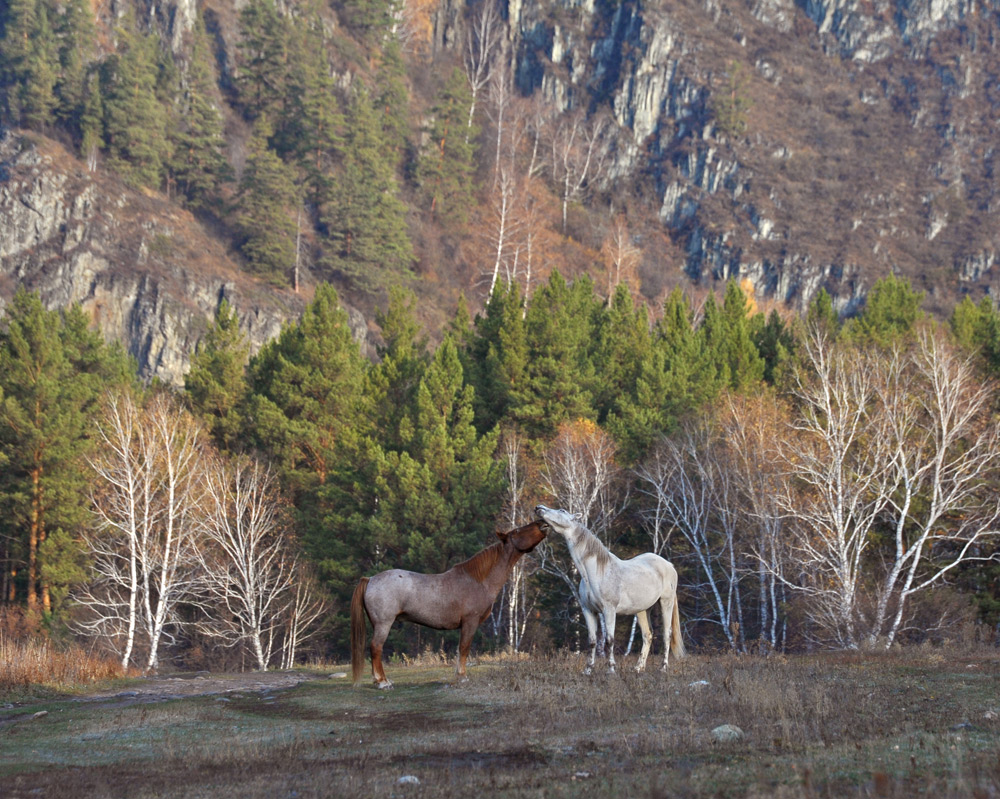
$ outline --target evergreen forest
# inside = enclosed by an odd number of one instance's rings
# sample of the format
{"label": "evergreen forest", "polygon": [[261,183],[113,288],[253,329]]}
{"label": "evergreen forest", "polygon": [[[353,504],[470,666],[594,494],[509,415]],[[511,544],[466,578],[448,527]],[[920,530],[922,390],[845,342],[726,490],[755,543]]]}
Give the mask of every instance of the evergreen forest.
{"label": "evergreen forest", "polygon": [[[999,620],[995,553],[1000,526],[1000,438],[994,382],[1000,362],[1000,314],[989,301],[961,304],[946,325],[920,312],[921,295],[897,277],[878,282],[864,314],[843,324],[822,292],[802,318],[759,311],[737,282],[697,308],[678,290],[653,314],[621,285],[607,303],[585,277],[569,283],[557,272],[527,300],[516,285],[498,284],[485,310],[472,318],[461,303],[439,345],[431,345],[414,316],[414,295],[398,288],[378,316],[383,344],[374,362],[362,357],[334,288],[321,284],[303,316],[252,357],[226,303],[196,353],[182,391],[139,383],[126,356],[94,335],[77,309],[45,311],[36,296],[19,291],[0,341],[3,603],[24,609],[58,634],[89,637],[128,662],[155,668],[161,660],[266,667],[294,662],[296,652],[336,658],[346,655],[348,605],[358,578],[394,567],[438,573],[489,545],[494,532],[524,524],[539,501],[575,512],[620,557],[657,550],[678,566],[682,615],[689,648],[774,649],[875,646],[989,633]],[[586,634],[575,601],[577,577],[561,541],[548,540],[520,564],[481,629],[480,648],[517,649],[582,646]],[[398,655],[452,647],[451,636],[400,623],[389,642]],[[256,581],[241,583],[233,564],[255,563]]]}
{"label": "evergreen forest", "polygon": [[[47,311],[38,295],[21,288],[5,310],[0,350],[0,608],[17,611],[55,636],[82,637],[127,664],[154,670],[167,661],[193,666],[288,667],[303,657],[344,658],[350,597],[359,578],[389,568],[442,572],[530,518],[538,501],[572,511],[620,557],[654,550],[674,562],[680,574],[680,605],[689,649],[740,651],[881,647],[967,635],[995,639],[1000,623],[1000,499],[1000,309],[965,298],[944,322],[923,313],[924,294],[893,273],[874,284],[860,313],[845,321],[822,290],[803,313],[759,305],[752,285],[734,281],[695,293],[639,280],[640,257],[671,260],[669,238],[636,228],[652,197],[643,183],[595,203],[617,132],[598,107],[557,115],[520,90],[493,5],[483,2],[449,68],[415,71],[406,64],[430,39],[427,3],[411,3],[409,18],[393,0],[346,0],[332,4],[249,0],[230,17],[206,3],[176,45],[127,3],[113,19],[82,0],[0,0],[0,125],[60,140],[79,156],[81,168],[109,170],[130,186],[161,193],[217,229],[261,284],[310,290],[304,314],[253,354],[232,306],[222,301],[180,387],[141,381],[127,353],[95,332],[78,306]],[[579,579],[561,541],[548,540],[519,564],[476,639],[481,650],[576,649],[587,642],[576,599]],[[458,260],[477,296],[462,297],[433,332],[420,298]],[[736,68],[707,113],[723,136],[746,132],[744,78]],[[453,646],[455,636],[399,624],[389,640],[392,653],[409,656]],[[350,329],[342,295],[369,297],[380,344],[369,359]],[[618,645],[632,647],[636,630],[623,627]]]}

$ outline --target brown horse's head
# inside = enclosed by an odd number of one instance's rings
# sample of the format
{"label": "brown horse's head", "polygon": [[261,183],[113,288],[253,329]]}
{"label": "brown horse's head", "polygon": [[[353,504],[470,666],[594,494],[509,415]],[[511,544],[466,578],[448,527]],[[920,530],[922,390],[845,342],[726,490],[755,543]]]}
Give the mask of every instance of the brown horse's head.
{"label": "brown horse's head", "polygon": [[523,553],[530,552],[545,538],[547,531],[539,521],[533,521],[528,524],[510,531],[496,533],[497,537],[505,543],[509,540],[516,550]]}

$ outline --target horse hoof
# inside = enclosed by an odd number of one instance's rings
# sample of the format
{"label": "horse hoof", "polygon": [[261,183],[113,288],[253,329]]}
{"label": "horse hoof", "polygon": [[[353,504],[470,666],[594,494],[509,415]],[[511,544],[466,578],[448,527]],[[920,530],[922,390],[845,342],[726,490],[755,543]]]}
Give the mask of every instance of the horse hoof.
{"label": "horse hoof", "polygon": [[588,676],[592,674],[593,670],[591,666],[586,666],[582,673],[585,675],[589,675]]}
{"label": "horse hoof", "polygon": [[377,688],[381,690],[390,690],[393,688],[393,684],[390,680],[385,680],[377,683]]}
{"label": "horse hoof", "polygon": [[613,666],[609,666],[608,671],[609,674],[614,674],[616,671],[615,667]]}

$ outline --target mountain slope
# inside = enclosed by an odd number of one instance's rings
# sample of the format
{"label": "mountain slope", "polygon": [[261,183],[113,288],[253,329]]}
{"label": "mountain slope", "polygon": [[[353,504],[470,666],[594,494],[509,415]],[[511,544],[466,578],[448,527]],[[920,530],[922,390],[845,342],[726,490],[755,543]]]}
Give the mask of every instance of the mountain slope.
{"label": "mountain slope", "polygon": [[[994,138],[1000,115],[1000,3],[965,0],[791,0],[611,2],[607,0],[407,0],[387,31],[373,36],[356,27],[359,0],[316,7],[303,0],[277,4],[287,20],[319,14],[334,103],[343,112],[356,86],[378,87],[381,44],[394,35],[404,44],[405,136],[396,175],[415,256],[412,281],[423,322],[436,337],[463,293],[476,311],[494,277],[518,280],[529,291],[554,268],[570,277],[589,273],[600,288],[624,279],[655,307],[675,284],[698,296],[731,278],[750,279],[759,299],[799,311],[824,287],[843,315],[855,312],[876,280],[894,271],[927,293],[927,309],[945,315],[962,295],[993,294],[1000,225]],[[49,305],[82,301],[109,336],[125,340],[145,373],[178,381],[201,331],[223,295],[232,301],[257,347],[298,311],[314,282],[333,279],[347,302],[368,317],[385,298],[385,286],[368,287],[337,271],[322,209],[306,205],[303,295],[248,276],[228,219],[198,220],[165,193],[129,189],[103,166],[91,173],[69,151],[42,135],[8,132],[0,145],[0,295],[8,296],[19,281],[39,290]],[[116,26],[130,7],[173,56],[183,88],[190,75],[191,32],[200,9],[213,40],[215,101],[224,116],[228,158],[238,179],[244,168],[251,125],[237,88],[241,66],[239,11],[229,0],[179,0],[150,8],[125,2],[99,7],[96,19],[101,59],[116,52]],[[495,36],[475,108],[477,155],[466,223],[436,216],[420,178],[420,158],[432,148],[433,113],[451,69],[469,67],[469,41],[487,8],[497,8]],[[590,134],[603,151],[588,174],[579,174],[583,140]],[[524,205],[501,229],[498,211],[509,198]],[[508,148],[512,190],[508,197],[498,178]],[[496,87],[501,75],[510,75],[507,99]],[[354,312],[357,336],[367,335],[364,317]],[[326,177],[337,187],[339,154]]]}

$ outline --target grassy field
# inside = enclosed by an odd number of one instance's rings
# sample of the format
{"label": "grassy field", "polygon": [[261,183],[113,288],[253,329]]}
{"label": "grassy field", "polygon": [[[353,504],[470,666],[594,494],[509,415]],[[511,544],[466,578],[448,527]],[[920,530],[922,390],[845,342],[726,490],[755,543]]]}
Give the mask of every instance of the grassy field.
{"label": "grassy field", "polygon": [[[632,673],[627,659],[618,675],[582,676],[582,659],[570,655],[481,664],[472,668],[468,684],[452,685],[450,667],[389,665],[396,688],[386,693],[326,676],[338,668],[316,672],[318,678],[285,691],[245,691],[147,702],[125,695],[97,700],[62,699],[0,708],[0,795],[7,797],[378,797],[595,796],[640,797],[807,797],[873,796],[1000,797],[1000,652],[923,650],[883,655],[843,654],[785,657],[690,656],[673,664],[669,672]],[[744,739],[717,743],[711,731],[724,723],[741,727]]]}

